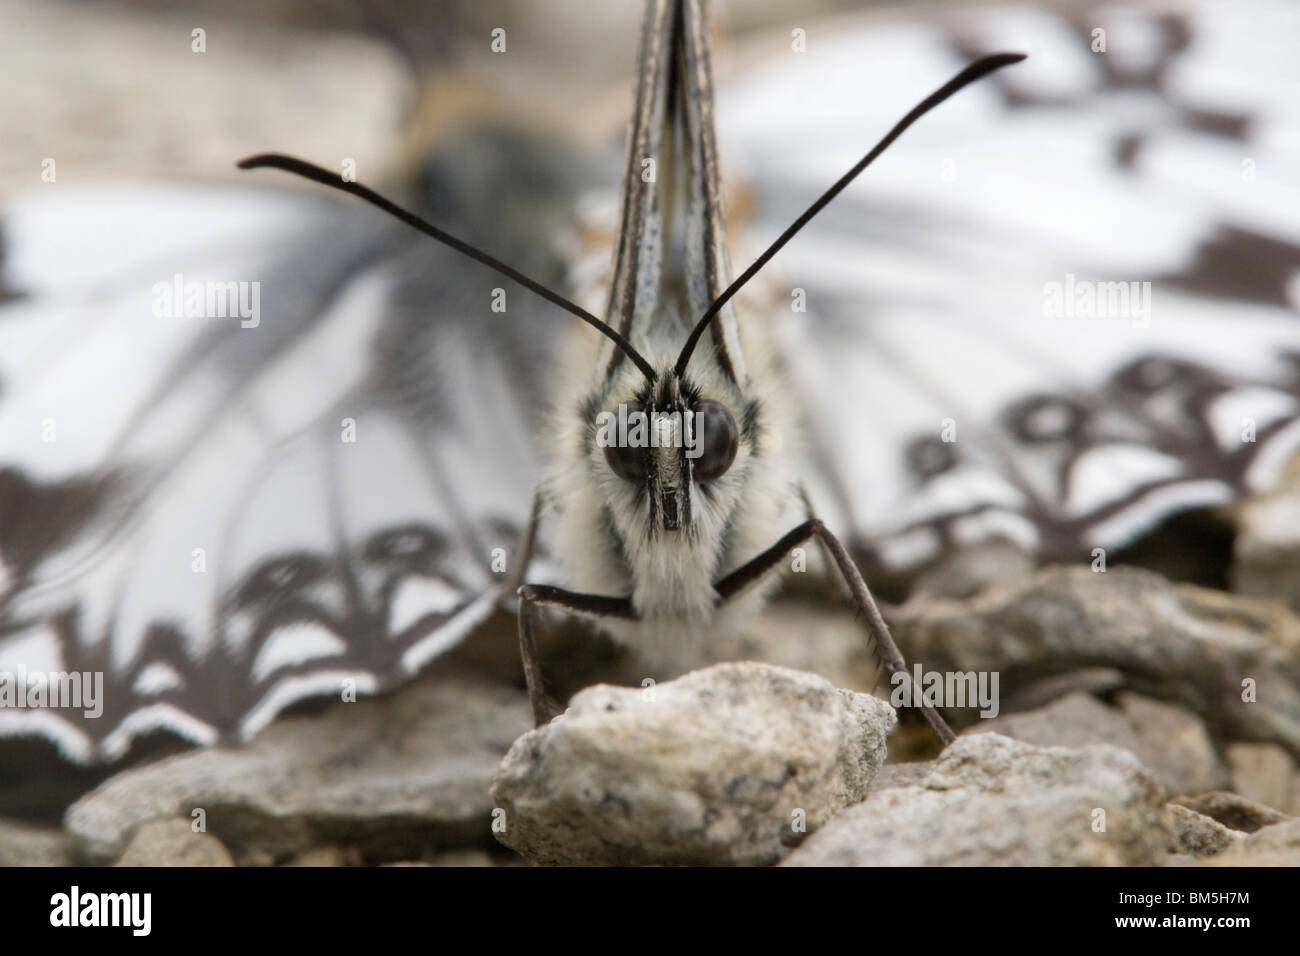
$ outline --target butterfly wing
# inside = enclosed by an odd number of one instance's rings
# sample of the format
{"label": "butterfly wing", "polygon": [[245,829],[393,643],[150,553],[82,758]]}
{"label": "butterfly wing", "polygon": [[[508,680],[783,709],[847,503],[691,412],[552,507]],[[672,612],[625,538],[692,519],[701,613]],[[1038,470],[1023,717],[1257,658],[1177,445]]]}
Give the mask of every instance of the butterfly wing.
{"label": "butterfly wing", "polygon": [[[838,20],[807,31],[805,52],[794,52],[787,37],[724,89],[718,108],[721,155],[748,184],[758,242],[775,236],[922,96],[983,51],[1022,49],[1030,59],[964,92],[909,131],[775,260],[756,309],[779,314],[785,360],[805,406],[807,479],[816,507],[884,566],[898,570],[929,560],[951,544],[1000,535],[1051,558],[1122,545],[1179,509],[1227,501],[1273,480],[1300,442],[1300,324],[1295,277],[1300,264],[1296,126],[1300,67],[1288,50],[1297,15],[1283,3],[1199,4],[1177,14],[1148,15],[1119,8],[1067,17],[1030,9],[988,10],[928,21]],[[735,251],[743,263],[762,247]]]}
{"label": "butterfly wing", "polygon": [[[162,728],[201,743],[247,738],[291,703],[307,696],[385,690],[452,646],[491,611],[523,534],[538,468],[533,435],[553,333],[568,325],[515,286],[361,207],[257,189],[138,186],[77,190],[10,204],[4,216],[6,297],[0,330],[0,672],[103,672],[102,715],[75,709],[0,710],[0,734],[45,734],[71,759],[118,758],[136,736]],[[507,256],[542,280],[558,281],[562,260],[550,245],[557,232],[549,210],[564,208],[564,161],[542,150],[514,150],[493,131],[468,134],[420,171],[418,192],[431,216]],[[226,290],[243,311],[214,309],[213,289]]]}

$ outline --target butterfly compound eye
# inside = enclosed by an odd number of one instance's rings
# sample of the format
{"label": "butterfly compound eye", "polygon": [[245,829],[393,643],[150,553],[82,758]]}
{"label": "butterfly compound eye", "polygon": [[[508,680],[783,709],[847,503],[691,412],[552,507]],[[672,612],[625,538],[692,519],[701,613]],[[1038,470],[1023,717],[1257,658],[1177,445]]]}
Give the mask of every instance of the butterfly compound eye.
{"label": "butterfly compound eye", "polygon": [[738,431],[734,418],[720,403],[710,400],[702,400],[694,406],[694,434],[699,450],[699,456],[693,460],[693,478],[697,481],[708,481],[718,478],[728,470],[735,458],[738,446]]}
{"label": "butterfly compound eye", "polygon": [[607,463],[615,474],[629,482],[644,482],[647,476],[646,428],[644,407],[639,403],[625,403],[614,413],[613,428],[604,444],[604,452]]}

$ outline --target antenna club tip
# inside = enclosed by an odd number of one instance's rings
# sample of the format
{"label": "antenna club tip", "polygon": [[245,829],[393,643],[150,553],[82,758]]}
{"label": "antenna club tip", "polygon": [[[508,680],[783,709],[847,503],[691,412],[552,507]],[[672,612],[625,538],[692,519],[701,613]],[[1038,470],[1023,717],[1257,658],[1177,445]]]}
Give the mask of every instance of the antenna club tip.
{"label": "antenna club tip", "polygon": [[971,68],[983,74],[1015,64],[1027,59],[1028,54],[1021,52],[1012,52],[1008,51],[989,54],[980,58],[971,64]]}
{"label": "antenna club tip", "polygon": [[250,169],[268,167],[287,168],[291,165],[296,164],[306,165],[296,161],[292,158],[279,153],[270,152],[251,155],[240,160],[236,164],[237,168],[245,170]]}

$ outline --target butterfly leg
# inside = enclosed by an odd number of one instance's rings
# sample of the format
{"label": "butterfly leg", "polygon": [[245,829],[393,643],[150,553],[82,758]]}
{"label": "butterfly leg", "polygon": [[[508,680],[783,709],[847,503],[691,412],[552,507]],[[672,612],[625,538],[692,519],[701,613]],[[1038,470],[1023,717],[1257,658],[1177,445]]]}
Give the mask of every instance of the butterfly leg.
{"label": "butterfly leg", "polygon": [[555,708],[549,703],[545,690],[535,636],[535,625],[541,606],[556,606],[573,613],[596,617],[613,617],[634,619],[636,614],[630,599],[577,593],[545,585],[523,585],[518,591],[520,601],[518,615],[520,652],[536,726],[542,726],[555,715]]}
{"label": "butterfly leg", "polygon": [[[839,541],[818,519],[812,518],[793,529],[771,547],[718,581],[714,586],[722,601],[726,601],[756,582],[779,565],[793,548],[815,537],[824,545],[849,591],[855,606],[865,619],[881,666],[892,674],[903,673],[906,680],[912,681],[906,664],[866,584],[848,552]],[[956,739],[953,731],[933,707],[923,703],[921,709],[928,722],[945,745]]]}
{"label": "butterfly leg", "polygon": [[[828,599],[831,603],[837,606],[851,597],[842,576],[836,575],[831,575],[827,583]],[[804,487],[800,486],[798,490],[806,517],[810,520],[815,519],[811,499]],[[819,538],[818,544],[821,555],[826,567],[830,569],[834,563],[833,557],[825,541]]]}

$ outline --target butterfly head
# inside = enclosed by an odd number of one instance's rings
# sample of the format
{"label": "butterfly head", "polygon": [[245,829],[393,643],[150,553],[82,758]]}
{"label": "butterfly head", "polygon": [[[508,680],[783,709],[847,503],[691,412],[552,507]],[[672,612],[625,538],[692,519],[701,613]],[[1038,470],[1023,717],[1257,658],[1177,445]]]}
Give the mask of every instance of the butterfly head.
{"label": "butterfly head", "polygon": [[692,528],[693,500],[698,488],[709,487],[729,473],[736,460],[740,442],[740,428],[728,394],[709,397],[700,388],[669,371],[653,383],[644,383],[634,396],[597,415],[596,443],[601,448],[605,467],[620,481],[610,489],[615,496],[640,501],[650,531],[678,532]]}

